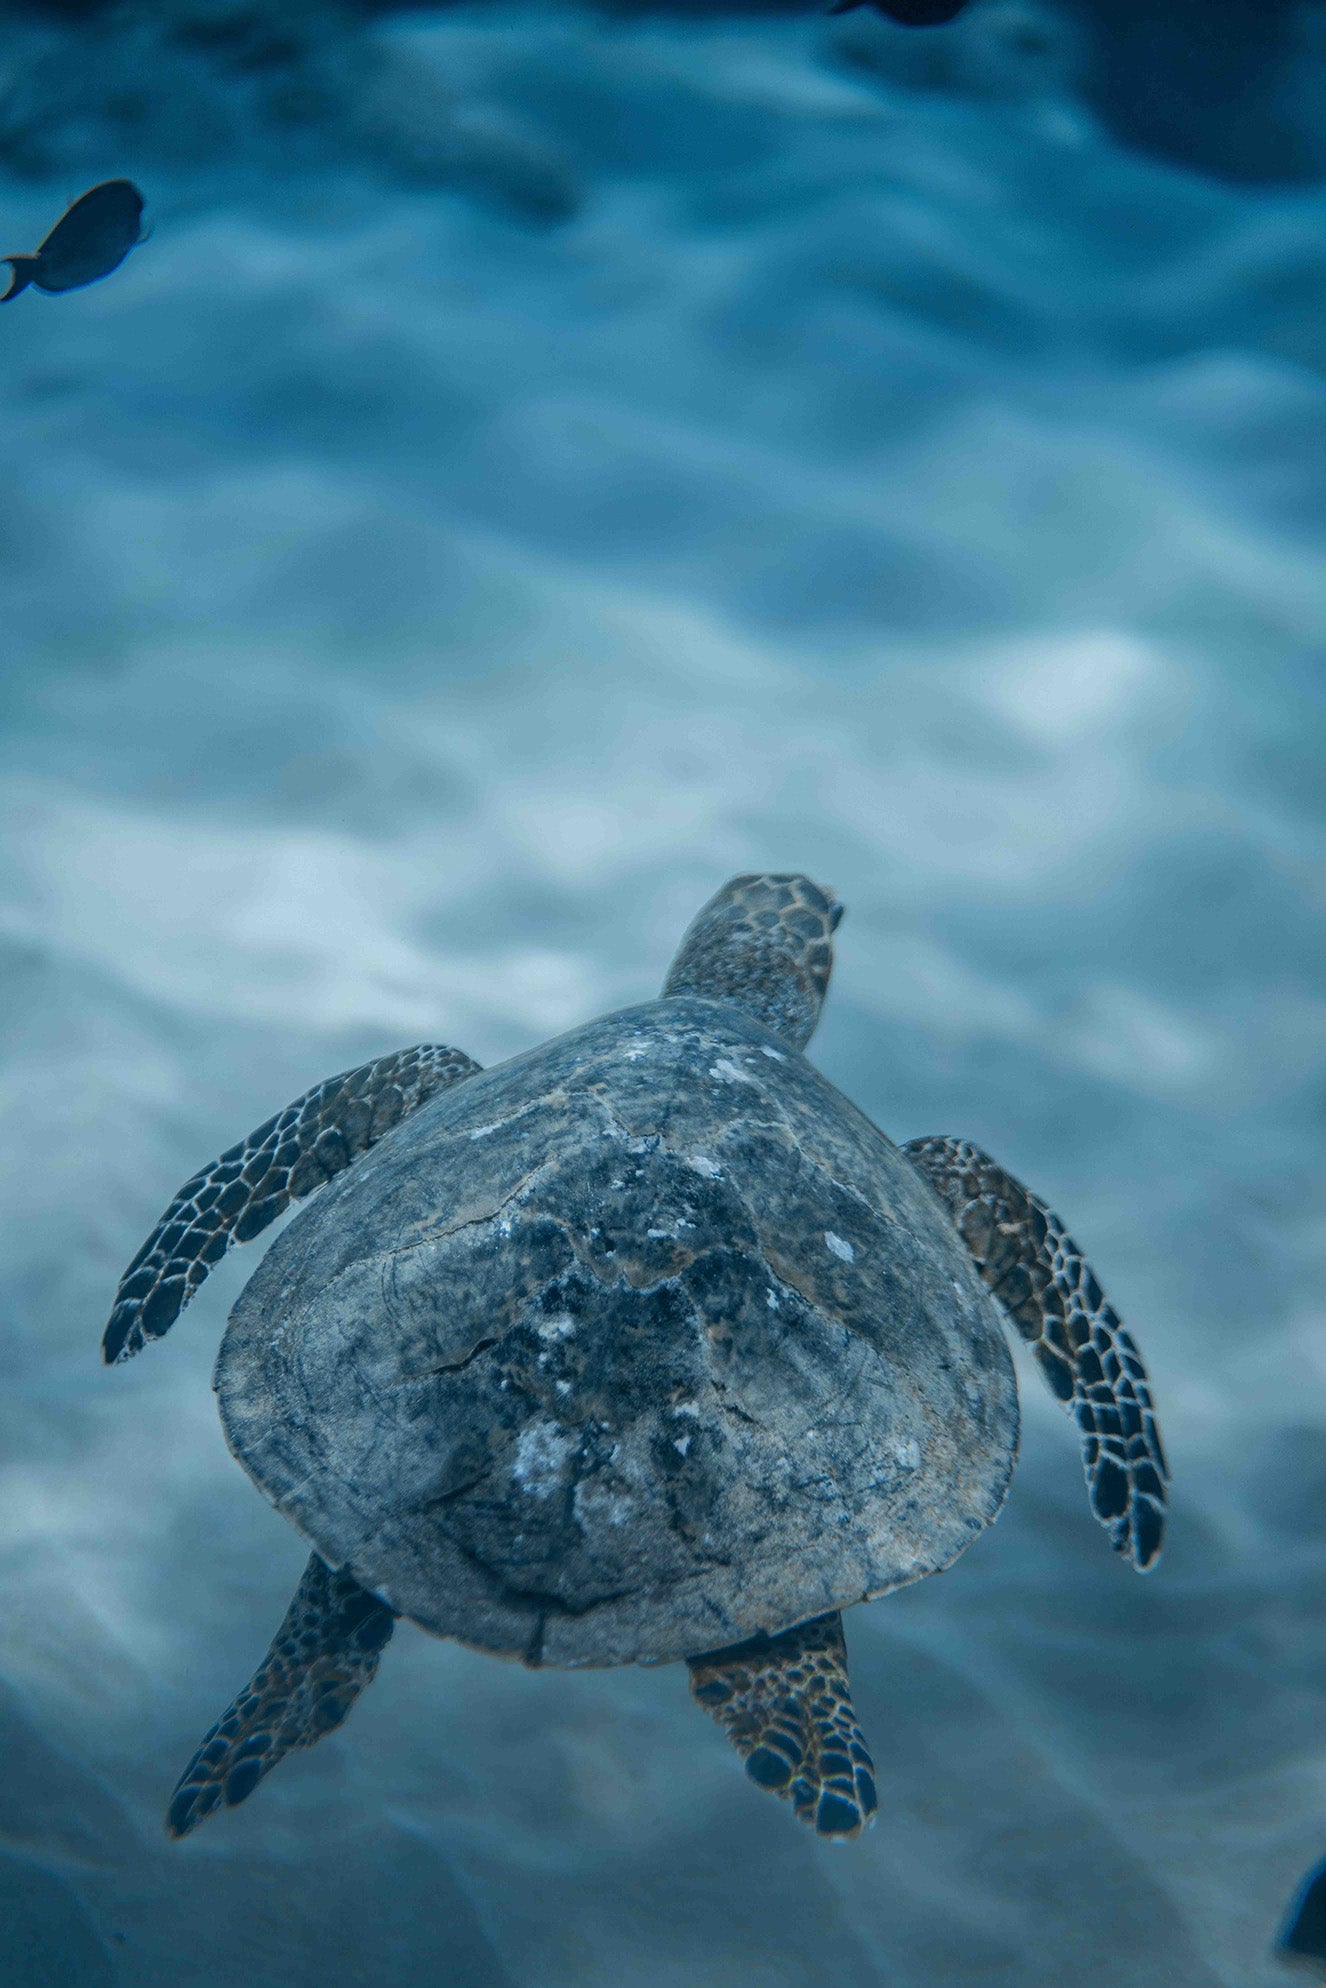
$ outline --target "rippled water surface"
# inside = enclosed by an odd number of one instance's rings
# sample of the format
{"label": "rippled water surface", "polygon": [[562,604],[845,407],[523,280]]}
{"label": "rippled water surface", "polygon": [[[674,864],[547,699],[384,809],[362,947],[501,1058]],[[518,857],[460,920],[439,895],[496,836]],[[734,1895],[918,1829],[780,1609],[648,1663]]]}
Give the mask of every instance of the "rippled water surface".
{"label": "rippled water surface", "polygon": [[[578,197],[561,223],[325,155],[142,167],[156,234],[111,281],[66,299],[26,295],[0,318],[4,1066],[3,1914],[20,1988],[306,1988],[418,1978],[458,1988],[941,1988],[946,1985],[1272,1988],[1269,1942],[1290,1887],[1326,1846],[1326,1349],[1322,1318],[1326,197],[1219,185],[1115,149],[1053,75],[1029,91],[919,90],[835,56],[822,22],[623,24],[495,8],[395,30],[397,47],[541,133],[540,172]],[[848,1617],[857,1701],[881,1770],[879,1826],[852,1848],[823,1847],[752,1786],[676,1670],[533,1675],[402,1629],[349,1726],[180,1846],[161,1835],[163,1802],[194,1745],[264,1649],[305,1553],[225,1453],[209,1370],[245,1259],[223,1265],[165,1345],[107,1373],[97,1343],[117,1273],[193,1167],[321,1076],[411,1040],[453,1041],[487,1063],[657,987],[686,918],[728,873],[803,867],[848,903],[817,1061],[892,1134],[970,1133],[1048,1197],[1082,1240],[1149,1357],[1176,1482],[1171,1550],[1146,1582],[1115,1560],[1087,1511],[1073,1432],[1024,1363],[1024,1458],[1003,1518],[950,1573]],[[36,240],[73,186],[4,180],[5,228]]]}

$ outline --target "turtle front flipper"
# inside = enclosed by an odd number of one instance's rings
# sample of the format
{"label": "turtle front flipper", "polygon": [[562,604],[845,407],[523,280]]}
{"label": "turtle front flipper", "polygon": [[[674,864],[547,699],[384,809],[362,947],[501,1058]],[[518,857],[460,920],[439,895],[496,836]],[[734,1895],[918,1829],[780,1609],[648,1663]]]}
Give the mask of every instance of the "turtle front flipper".
{"label": "turtle front flipper", "polygon": [[945,1202],[980,1274],[1031,1346],[1052,1391],[1078,1422],[1092,1509],[1118,1549],[1142,1572],[1156,1564],[1162,1545],[1168,1471],[1153,1411],[1147,1375],[1134,1341],[1105,1297],[1087,1261],[1054,1212],[976,1146],[955,1138],[933,1137],[908,1141],[901,1149]]}
{"label": "turtle front flipper", "polygon": [[121,1279],[102,1344],[106,1364],[123,1361],[166,1333],[213,1266],[234,1245],[254,1238],[289,1206],[350,1165],[388,1131],[436,1093],[476,1073],[480,1066],[461,1052],[445,1046],[421,1044],[320,1082],[184,1184]]}
{"label": "turtle front flipper", "polygon": [[756,1783],[792,1801],[796,1815],[826,1837],[853,1838],[872,1822],[877,1807],[873,1760],[854,1713],[841,1616],[835,1612],[819,1616],[777,1636],[762,1636],[688,1660],[692,1695],[723,1727]]}
{"label": "turtle front flipper", "polygon": [[335,1572],[315,1553],[261,1666],[205,1738],[181,1778],[170,1803],[166,1829],[176,1838],[186,1835],[219,1804],[239,1805],[286,1752],[309,1746],[341,1724],[358,1695],[376,1674],[380,1655],[394,1628],[395,1613],[345,1572]]}

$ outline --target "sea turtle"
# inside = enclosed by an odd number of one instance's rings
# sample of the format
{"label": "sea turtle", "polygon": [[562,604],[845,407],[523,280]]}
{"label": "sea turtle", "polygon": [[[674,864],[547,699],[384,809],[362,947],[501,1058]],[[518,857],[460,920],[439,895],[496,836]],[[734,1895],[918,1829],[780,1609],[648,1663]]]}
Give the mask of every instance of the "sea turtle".
{"label": "sea turtle", "polygon": [[1160,1550],[1167,1473],[1138,1352],[1058,1218],[983,1152],[959,1138],[919,1138],[897,1148],[803,1057],[827,989],[840,904],[802,875],[737,876],[689,926],[659,999],[604,1017],[486,1071],[454,1048],[418,1046],[323,1082],[186,1183],[125,1275],[103,1342],[107,1362],[121,1361],[166,1332],[213,1264],[323,1182],[333,1182],[276,1240],[233,1308],[214,1376],[225,1434],[238,1461],[314,1547],[292,1605],[258,1671],[201,1745],[172,1798],[167,1827],[182,1836],[219,1803],[238,1804],[282,1756],[336,1728],[374,1671],[398,1615],[476,1648],[554,1667],[688,1661],[695,1698],[723,1725],[752,1775],[826,1836],[854,1836],[877,1806],[871,1757],[853,1712],[839,1611],[948,1567],[1001,1508],[1019,1442],[1016,1382],[993,1291],[1080,1427],[1091,1503],[1117,1549],[1146,1570]]}

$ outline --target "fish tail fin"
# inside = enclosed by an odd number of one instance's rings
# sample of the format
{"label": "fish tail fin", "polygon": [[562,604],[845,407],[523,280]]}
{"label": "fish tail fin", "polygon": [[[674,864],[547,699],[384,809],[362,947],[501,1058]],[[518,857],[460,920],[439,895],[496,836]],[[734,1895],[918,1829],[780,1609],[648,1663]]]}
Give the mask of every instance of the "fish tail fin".
{"label": "fish tail fin", "polygon": [[15,297],[31,283],[40,258],[34,254],[0,257],[0,263],[9,263],[12,273],[11,280],[8,288],[0,298],[0,303],[6,302]]}

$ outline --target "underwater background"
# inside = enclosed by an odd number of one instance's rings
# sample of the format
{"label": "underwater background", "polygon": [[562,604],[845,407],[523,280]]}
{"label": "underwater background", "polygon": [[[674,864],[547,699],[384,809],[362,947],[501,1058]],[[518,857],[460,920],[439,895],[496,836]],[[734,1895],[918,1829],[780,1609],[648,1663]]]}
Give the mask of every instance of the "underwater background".
{"label": "underwater background", "polygon": [[[1266,8],[1276,35],[1245,38],[1248,114],[1205,67],[1188,128],[1173,78],[1251,17],[1212,5],[1165,59],[1115,41],[1105,83],[1089,10],[987,0],[942,35],[909,35],[866,13],[665,17],[498,4],[388,15],[201,4],[5,16],[0,75],[0,248],[31,249],[80,187],[115,173],[141,183],[155,233],[104,285],[0,314],[0,957],[3,961],[0,1481],[0,1914],[5,1988],[373,1988],[404,1977],[460,1988],[1270,1987],[1286,1978],[1269,1948],[1293,1886],[1326,1848],[1326,943],[1326,7]],[[161,1831],[175,1777],[277,1627],[306,1550],[225,1453],[208,1380],[225,1317],[262,1244],[222,1265],[164,1345],[106,1372],[97,1345],[118,1274],[186,1175],[322,1076],[411,1041],[453,1042],[487,1063],[656,989],[690,913],[732,871],[804,868],[847,902],[816,1061],[892,1135],[969,1134],[1047,1197],[1085,1247],[1148,1358],[1175,1481],[1169,1551],[1145,1582],[1114,1557],[1087,1507],[1075,1434],[1023,1357],[1024,1453],[1003,1518],[949,1573],[847,1616],[856,1702],[880,1768],[879,1826],[851,1847],[824,1845],[757,1790],[688,1693],[684,1669],[532,1674],[402,1628],[348,1726],[180,1846]]]}

